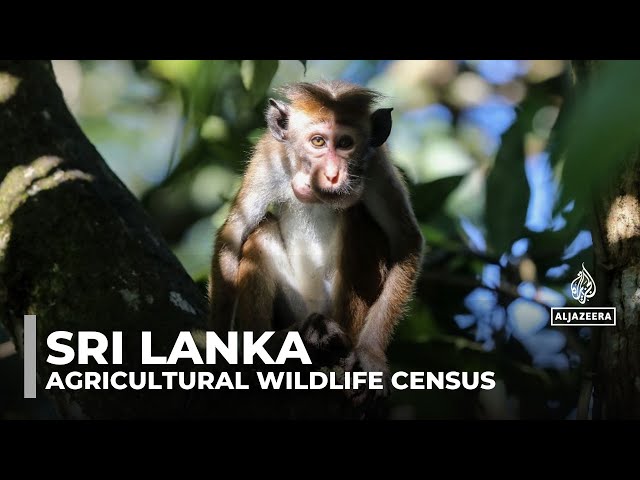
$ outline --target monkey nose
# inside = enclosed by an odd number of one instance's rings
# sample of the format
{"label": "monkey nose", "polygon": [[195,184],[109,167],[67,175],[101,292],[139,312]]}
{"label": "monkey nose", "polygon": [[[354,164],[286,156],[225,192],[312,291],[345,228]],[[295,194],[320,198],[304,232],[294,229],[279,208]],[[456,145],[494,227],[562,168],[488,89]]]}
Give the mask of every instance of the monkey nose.
{"label": "monkey nose", "polygon": [[339,170],[334,171],[336,172],[331,171],[329,172],[325,171],[324,176],[325,174],[325,177],[330,183],[334,185],[338,182],[339,178]]}

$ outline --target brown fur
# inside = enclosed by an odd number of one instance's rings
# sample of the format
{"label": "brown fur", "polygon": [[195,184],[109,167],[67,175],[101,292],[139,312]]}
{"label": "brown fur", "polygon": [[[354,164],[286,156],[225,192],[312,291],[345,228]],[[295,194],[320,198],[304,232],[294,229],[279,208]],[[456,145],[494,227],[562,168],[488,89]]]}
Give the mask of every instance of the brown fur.
{"label": "brown fur", "polygon": [[[339,212],[342,243],[333,312],[334,319],[341,325],[357,346],[366,349],[371,359],[384,364],[384,351],[413,291],[421,261],[423,240],[408,200],[407,190],[402,178],[392,165],[383,146],[376,149],[367,175],[373,177],[366,181],[378,196],[371,200],[374,204],[367,207],[364,200]],[[265,213],[261,219],[245,219],[242,209],[253,202],[268,203],[266,198],[255,198],[256,182],[275,171],[286,177],[281,180],[289,183],[294,174],[286,161],[287,149],[267,132],[257,145],[243,179],[242,186],[232,204],[230,216],[218,233],[212,264],[210,287],[212,327],[220,332],[227,331],[237,295],[236,328],[259,330],[274,329],[286,324],[274,312],[281,291],[269,261],[265,240],[281,240],[277,218],[266,214],[266,204],[261,206]],[[327,115],[335,115],[336,121],[369,126],[371,109],[380,96],[374,91],[341,82],[322,82],[317,84],[301,83],[285,87],[282,92],[289,101],[291,109],[301,110],[320,120]],[[278,157],[282,165],[269,165]],[[381,224],[381,219],[390,225]]]}
{"label": "brown fur", "polygon": [[340,265],[340,278],[337,290],[339,294],[336,309],[334,314],[336,321],[342,325],[354,341],[361,330],[370,307],[380,295],[386,277],[390,254],[388,244],[381,229],[375,223],[362,204],[358,204],[344,212],[342,222],[342,249]]}
{"label": "brown fur", "polygon": [[310,83],[302,82],[282,87],[281,92],[290,102],[294,109],[315,109],[319,105],[327,108],[336,113],[344,113],[349,112],[361,116],[363,112],[369,112],[374,103],[380,99],[381,95],[375,91],[340,81]]}
{"label": "brown fur", "polygon": [[[256,292],[261,279],[241,280],[252,272],[256,272],[259,277],[263,277],[262,270],[258,262],[260,255],[255,240],[262,233],[271,232],[270,226],[274,219],[263,218],[255,229],[247,233],[246,238],[242,238],[237,246],[233,237],[231,217],[229,215],[217,233],[214,245],[208,289],[208,293],[210,304],[210,325],[217,333],[224,333],[230,329],[229,320],[232,316],[236,295],[242,290],[240,285],[251,285]],[[284,156],[284,149],[282,145],[266,134],[257,144],[251,161],[248,165],[243,177],[242,185],[232,202],[230,211],[235,211],[247,202],[251,187],[246,180],[260,175],[257,167],[268,162],[274,151],[278,151],[278,158]],[[224,276],[221,267],[221,258],[226,254],[236,260],[235,270]],[[242,260],[248,256],[248,260],[241,272]],[[263,319],[259,323],[268,323]],[[242,313],[250,314],[242,309]],[[265,285],[270,287],[267,281]]]}
{"label": "brown fur", "polygon": [[320,120],[324,120],[335,115],[337,122],[344,124],[357,124],[367,117],[373,105],[381,98],[380,94],[372,90],[360,87],[341,81],[310,83],[303,82],[286,86],[281,89],[281,93],[290,101],[292,108],[302,111],[311,116]]}
{"label": "brown fur", "polygon": [[273,305],[277,289],[276,280],[264,261],[268,258],[269,253],[263,240],[271,236],[280,236],[276,217],[268,215],[248,238],[243,245],[238,274],[238,296],[237,317],[238,321],[236,327],[241,330],[253,330],[259,333],[273,328]]}

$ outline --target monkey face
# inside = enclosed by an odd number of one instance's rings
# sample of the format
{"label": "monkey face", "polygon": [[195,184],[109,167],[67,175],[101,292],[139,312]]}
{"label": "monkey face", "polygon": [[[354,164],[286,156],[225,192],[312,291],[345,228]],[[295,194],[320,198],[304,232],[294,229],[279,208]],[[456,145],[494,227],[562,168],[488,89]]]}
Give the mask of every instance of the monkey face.
{"label": "monkey face", "polygon": [[318,121],[311,119],[293,119],[298,126],[296,139],[290,137],[291,149],[296,158],[295,173],[290,184],[297,199],[306,203],[322,202],[337,208],[346,208],[358,202],[364,190],[363,174],[368,148],[366,132],[354,126],[337,123],[334,118]]}
{"label": "monkey face", "polygon": [[290,179],[293,192],[298,200],[305,203],[325,203],[337,208],[348,208],[359,201],[364,192],[367,162],[372,153],[386,141],[391,129],[391,109],[379,109],[370,114],[369,106],[374,96],[372,92],[350,88],[346,90],[354,92],[350,101],[327,98],[320,100],[309,93],[290,105],[270,99],[266,117],[272,135],[276,140],[285,144],[292,171]]}
{"label": "monkey face", "polygon": [[318,200],[339,208],[346,208],[356,203],[360,198],[364,188],[363,177],[357,173],[362,171],[361,165],[366,148],[363,148],[365,138],[356,128],[338,124],[333,120],[320,123],[314,123],[305,131],[300,140],[302,164],[307,166],[309,188]]}

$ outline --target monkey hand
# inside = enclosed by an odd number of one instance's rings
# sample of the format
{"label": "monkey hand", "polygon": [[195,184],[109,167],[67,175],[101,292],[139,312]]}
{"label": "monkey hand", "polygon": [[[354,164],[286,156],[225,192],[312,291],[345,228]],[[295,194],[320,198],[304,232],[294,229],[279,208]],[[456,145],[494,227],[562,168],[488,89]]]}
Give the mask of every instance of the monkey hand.
{"label": "monkey hand", "polygon": [[391,378],[385,353],[380,351],[358,346],[350,354],[345,363],[345,371],[382,372],[382,389],[370,389],[365,386],[355,389],[345,390],[354,407],[362,409],[365,415],[379,413],[384,405],[384,401],[389,395],[391,391]]}
{"label": "monkey hand", "polygon": [[341,359],[347,357],[352,349],[352,345],[348,336],[337,322],[320,314],[314,313],[307,318],[298,329],[302,339],[306,347],[313,364],[317,366],[333,366],[338,364]]}

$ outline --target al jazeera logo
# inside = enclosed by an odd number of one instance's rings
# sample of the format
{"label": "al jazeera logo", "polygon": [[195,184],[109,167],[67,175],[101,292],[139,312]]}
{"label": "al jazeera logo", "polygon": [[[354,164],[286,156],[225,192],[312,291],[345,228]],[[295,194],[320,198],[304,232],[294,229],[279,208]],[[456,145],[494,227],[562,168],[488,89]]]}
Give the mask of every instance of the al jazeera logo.
{"label": "al jazeera logo", "polygon": [[[582,306],[578,307],[551,307],[551,326],[576,326],[580,327],[589,326],[616,326],[616,312],[615,307],[599,307]],[[597,289],[594,279],[582,263],[582,269],[571,283],[570,288],[572,297],[582,305],[586,304],[595,296]]]}

